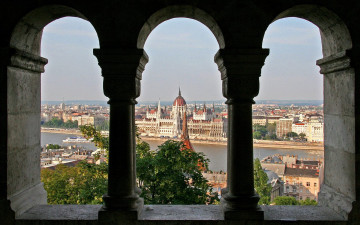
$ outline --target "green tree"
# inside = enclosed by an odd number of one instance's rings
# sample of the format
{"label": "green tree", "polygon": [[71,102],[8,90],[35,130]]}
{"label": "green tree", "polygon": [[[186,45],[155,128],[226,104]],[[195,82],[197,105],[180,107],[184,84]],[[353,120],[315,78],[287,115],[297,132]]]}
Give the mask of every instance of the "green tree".
{"label": "green tree", "polygon": [[60,145],[56,144],[48,144],[46,147],[46,149],[59,149],[62,147]]}
{"label": "green tree", "polygon": [[[207,180],[202,176],[200,166],[207,169],[209,160],[205,158],[203,154],[194,152],[183,148],[182,142],[168,141],[162,144],[157,151],[150,150],[150,145],[140,139],[138,133],[136,133],[137,140],[136,151],[136,165],[138,184],[143,193],[141,195],[144,199],[146,204],[197,204],[212,203],[219,199],[215,196],[211,196],[207,193],[212,192],[212,188],[207,184]],[[85,137],[92,138],[96,146],[108,150],[109,146],[108,137],[103,137],[100,132],[90,125],[80,126],[80,129]]]}
{"label": "green tree", "polygon": [[269,123],[267,124],[266,125],[266,129],[268,133],[268,134],[270,137],[274,137],[274,135],[276,140],[276,123]]}
{"label": "green tree", "polygon": [[106,120],[96,126],[97,131],[98,130],[102,130],[107,131],[109,130],[110,123],[109,125],[109,120]]}
{"label": "green tree", "polygon": [[300,200],[299,203],[301,205],[317,205],[318,204],[315,200],[311,200],[308,198],[304,199],[306,200]]}
{"label": "green tree", "polygon": [[290,138],[297,137],[298,137],[298,134],[294,132],[288,132],[286,135],[286,137]]}
{"label": "green tree", "polygon": [[299,203],[294,197],[286,196],[279,196],[275,198],[274,201],[273,201],[275,205],[299,205]]}
{"label": "green tree", "polygon": [[151,151],[149,145],[143,141],[137,144],[137,174],[139,185],[142,190],[141,196],[144,198],[146,204],[199,204],[212,203],[217,200],[217,196],[211,196],[212,189],[207,180],[202,175],[202,169],[207,169],[209,160],[204,157],[204,155],[185,148],[182,142],[168,140],[158,147],[158,151]]}
{"label": "green tree", "polygon": [[253,138],[256,139],[261,139],[262,137],[261,132],[259,131],[255,131],[253,134]]}
{"label": "green tree", "polygon": [[260,139],[264,138],[267,134],[267,132],[266,127],[258,124],[254,124],[253,127],[254,138],[256,139]]}
{"label": "green tree", "polygon": [[69,120],[66,122],[65,123],[62,119],[55,117],[49,121],[44,123],[42,126],[46,127],[55,128],[77,128],[78,126],[78,121],[75,121]]}
{"label": "green tree", "polygon": [[106,137],[102,135],[100,131],[96,129],[93,125],[81,125],[83,126],[79,126],[80,130],[84,136],[84,137],[88,139],[93,138],[92,141],[95,145],[97,147],[101,149],[105,149],[107,152],[109,149],[109,137]]}
{"label": "green tree", "polygon": [[44,184],[44,187],[47,192],[48,200],[49,204],[102,204],[102,195],[106,192],[107,186],[107,164],[102,164],[98,165],[94,164],[90,164],[84,161],[79,163],[74,167],[69,167],[62,164],[56,165],[55,170],[45,169],[41,169],[41,180]]}
{"label": "green tree", "polygon": [[268,177],[267,175],[262,168],[260,161],[257,157],[254,162],[254,183],[255,189],[257,193],[260,197],[259,204],[261,205],[263,204],[268,205],[270,202],[271,188],[272,190],[270,183],[268,183]]}
{"label": "green tree", "polygon": [[299,136],[302,140],[304,140],[306,135],[305,133],[300,133]]}

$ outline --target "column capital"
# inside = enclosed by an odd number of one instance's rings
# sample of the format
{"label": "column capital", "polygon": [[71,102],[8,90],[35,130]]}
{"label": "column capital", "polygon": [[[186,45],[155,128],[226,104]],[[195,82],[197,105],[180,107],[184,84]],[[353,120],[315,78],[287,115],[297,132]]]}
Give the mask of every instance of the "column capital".
{"label": "column capital", "polygon": [[320,73],[324,75],[340,71],[346,70],[351,68],[351,58],[353,51],[351,50],[345,50],[329,56],[323,58],[316,61],[316,63],[320,68]]}
{"label": "column capital", "polygon": [[148,61],[148,57],[146,53],[143,49],[119,49],[115,48],[113,49],[94,49],[94,55],[98,58],[99,64],[102,70],[102,75],[104,78],[103,87],[105,95],[111,99],[110,102],[126,101],[130,100],[134,102],[136,97],[140,96],[140,81],[142,78],[142,74]]}
{"label": "column capital", "polygon": [[2,60],[1,64],[30,71],[38,73],[42,73],[46,70],[44,68],[48,61],[47,59],[40,56],[14,48],[10,47],[5,47],[7,48],[1,48],[0,51],[0,56],[2,59],[6,59],[7,60]]}
{"label": "column capital", "polygon": [[268,49],[258,48],[260,49],[220,49],[216,54],[214,58],[215,63],[216,63],[221,74],[221,78],[223,82],[222,86],[223,96],[228,99],[227,104],[244,103],[254,103],[253,98],[258,95],[259,87],[259,78],[261,74],[261,69],[264,64],[265,59],[269,53]]}
{"label": "column capital", "polygon": [[252,76],[259,77],[261,74],[261,69],[264,64],[265,60],[269,53],[269,49],[264,49],[261,48],[257,49],[220,49],[215,55],[214,60],[217,65],[219,70],[221,74],[221,79],[223,80],[228,77],[234,77],[232,76],[241,77]]}
{"label": "column capital", "polygon": [[123,49],[114,48],[110,49],[94,49],[93,53],[97,58],[99,62],[98,64],[102,69],[102,77],[111,77],[126,76],[135,77],[141,80],[142,78],[142,74],[145,68],[145,66],[149,60],[148,56],[145,51],[146,50],[140,49]]}

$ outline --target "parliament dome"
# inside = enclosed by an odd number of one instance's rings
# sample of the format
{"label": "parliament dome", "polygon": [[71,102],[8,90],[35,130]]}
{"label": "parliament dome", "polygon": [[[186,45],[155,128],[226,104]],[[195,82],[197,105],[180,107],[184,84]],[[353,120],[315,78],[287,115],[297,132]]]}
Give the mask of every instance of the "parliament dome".
{"label": "parliament dome", "polygon": [[185,106],[186,104],[186,103],[185,99],[181,96],[181,92],[179,87],[179,93],[178,97],[174,100],[173,105],[174,106]]}

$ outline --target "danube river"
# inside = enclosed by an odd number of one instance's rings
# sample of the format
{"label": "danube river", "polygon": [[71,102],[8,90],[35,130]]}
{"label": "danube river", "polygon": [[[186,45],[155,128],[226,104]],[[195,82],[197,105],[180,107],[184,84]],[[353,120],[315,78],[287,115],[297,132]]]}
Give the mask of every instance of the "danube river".
{"label": "danube river", "polygon": [[[227,147],[224,145],[192,143],[193,146],[196,152],[203,152],[210,160],[209,169],[215,171],[226,171],[226,161],[227,157],[226,150]],[[287,155],[298,155],[299,158],[318,159],[323,159],[323,151],[319,150],[305,150],[287,149],[265,148],[254,148],[254,158],[258,158],[262,159],[267,156],[276,154]],[[43,146],[46,144],[72,145],[73,144],[67,143],[63,143],[62,140],[74,135],[54,133],[41,132],[41,145]],[[161,140],[151,140],[147,141],[154,150],[166,140],[159,139]],[[78,143],[79,146],[82,146],[88,149],[94,150],[97,148],[91,143]],[[239,159],[239,163],[241,163],[241,159]]]}

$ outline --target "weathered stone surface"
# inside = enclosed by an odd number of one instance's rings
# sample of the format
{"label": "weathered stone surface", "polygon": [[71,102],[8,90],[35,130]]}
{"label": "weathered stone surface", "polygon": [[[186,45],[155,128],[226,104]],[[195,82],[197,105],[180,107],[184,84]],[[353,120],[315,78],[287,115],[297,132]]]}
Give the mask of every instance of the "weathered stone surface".
{"label": "weathered stone surface", "polygon": [[[132,104],[140,92],[140,84],[141,74],[146,63],[142,48],[148,34],[161,22],[176,17],[186,17],[195,19],[206,25],[215,35],[224,54],[218,64],[223,77],[223,92],[233,103],[244,102],[251,103],[259,88],[258,77],[267,52],[261,48],[263,36],[268,26],[275,20],[287,17],[297,17],[309,20],[319,27],[321,33],[324,57],[329,59],[333,56],[340,56],[349,49],[357,49],[360,42],[359,27],[360,2],[352,1],[322,1],[320,7],[316,1],[299,0],[295,1],[280,0],[275,3],[265,0],[232,1],[199,0],[118,1],[113,0],[93,1],[56,1],[57,5],[51,0],[33,1],[2,1],[0,24],[2,30],[0,40],[0,49],[7,49],[1,56],[1,102],[7,110],[0,110],[0,134],[3,138],[0,144],[4,149],[0,157],[8,159],[1,161],[5,166],[1,174],[1,190],[2,198],[30,190],[39,180],[38,164],[39,144],[40,76],[29,71],[41,72],[42,68],[29,59],[28,55],[39,56],[40,52],[42,31],[45,25],[64,16],[74,16],[86,19],[93,25],[98,34],[101,50],[107,51],[102,62],[104,77],[108,77],[105,86],[106,94],[111,96],[112,100],[129,100]],[[360,183],[360,173],[353,168],[360,168],[359,151],[353,142],[359,135],[359,112],[355,112],[355,100],[360,99],[359,84],[356,78],[357,68],[349,68],[360,61],[359,56],[353,54],[350,63],[346,57],[324,67],[323,72],[327,74],[324,83],[326,125],[325,162],[326,169],[325,180],[333,193],[323,201],[331,207],[339,207],[345,214],[349,211],[348,204],[337,203],[341,195],[354,199],[360,195],[360,188],[355,191],[354,183]],[[303,224],[339,224],[338,219],[314,208],[312,212],[318,215],[324,215],[322,220],[316,220],[310,212],[296,208],[289,214],[298,215],[294,220],[281,212],[282,207],[278,214],[287,216],[262,222],[258,224],[280,224],[284,223]],[[195,220],[179,221],[188,218],[179,213],[178,220],[142,220],[134,223],[151,224],[255,224],[244,221],[228,222],[221,220]],[[18,220],[18,224],[94,224],[96,220],[82,220],[72,216],[57,221],[50,219]],[[111,145],[119,146],[134,141],[127,136],[115,135],[116,139]],[[8,48],[15,48],[29,54],[20,54],[14,58],[8,57]],[[114,123],[130,125],[127,132],[133,132],[133,118],[129,117],[123,121]],[[244,133],[233,132],[228,134],[235,139],[241,138]],[[209,215],[204,211],[193,209],[195,213]],[[123,54],[111,54],[120,49]],[[332,221],[324,221],[327,214]],[[115,79],[118,75],[126,77],[123,79]],[[272,213],[277,213],[276,208],[271,208]],[[247,117],[245,121],[251,123],[251,118]],[[265,208],[265,217],[269,219],[267,212]],[[49,210],[54,214],[62,212]],[[245,134],[252,135],[248,129]],[[130,164],[135,161],[129,157]],[[303,217],[306,221],[298,222]],[[244,76],[249,79],[236,78]],[[24,162],[19,170],[20,162]],[[3,187],[8,182],[8,188]]]}
{"label": "weathered stone surface", "polygon": [[[147,225],[158,224],[216,224],[220,225],[231,224],[285,224],[289,223],[294,224],[346,224],[343,218],[338,214],[329,208],[316,206],[261,206],[265,214],[265,221],[225,221],[220,206],[212,205],[207,206],[205,205],[182,206],[176,205],[145,205],[141,220],[130,222],[129,224]],[[40,224],[53,224],[54,221],[63,222],[60,224],[78,224],[77,220],[89,224],[97,224],[97,211],[102,207],[99,205],[41,205],[33,208],[17,218],[17,223],[23,225],[39,223],[35,221],[44,221]]]}
{"label": "weathered stone surface", "polygon": [[8,67],[8,77],[7,81],[8,85],[8,110],[7,108],[9,114],[16,114],[29,112],[34,113],[40,113],[41,96],[40,79],[40,73],[30,72],[32,71],[26,71],[22,69],[12,67]]}
{"label": "weathered stone surface", "polygon": [[26,188],[24,191],[17,193],[11,196],[9,199],[11,202],[11,208],[15,211],[15,215],[18,216],[22,214],[34,206],[38,205],[42,205],[47,203],[47,194],[43,187],[43,183],[39,183],[31,187]]}
{"label": "weathered stone surface", "polygon": [[355,160],[355,155],[351,153],[334,148],[328,147],[327,149],[325,146],[325,152],[324,156],[325,164],[325,174],[324,183],[332,188],[337,192],[344,195],[351,199],[355,200],[355,180],[350,178],[355,175],[355,166],[354,168]]}
{"label": "weathered stone surface", "polygon": [[346,220],[352,208],[352,204],[354,200],[343,194],[339,193],[339,191],[325,184],[323,184],[321,188],[321,190],[319,194],[319,204],[333,210],[343,218]]}
{"label": "weathered stone surface", "polygon": [[341,71],[325,75],[324,76],[324,113],[328,114],[348,116],[354,116],[355,112],[355,75],[353,70],[348,70],[346,71]]}
{"label": "weathered stone surface", "polygon": [[[325,112],[324,119],[324,124],[325,146],[325,155],[329,148],[333,150],[342,151],[350,153],[355,153],[355,118],[352,116],[345,116],[326,114]],[[332,161],[336,160],[336,158],[328,158]]]}

